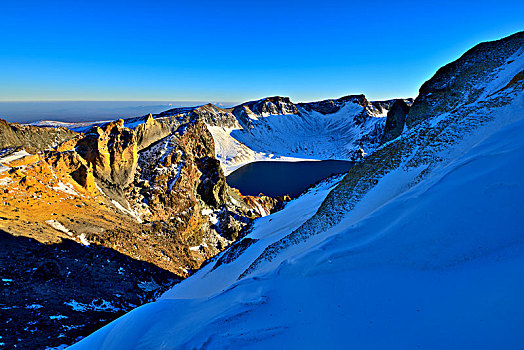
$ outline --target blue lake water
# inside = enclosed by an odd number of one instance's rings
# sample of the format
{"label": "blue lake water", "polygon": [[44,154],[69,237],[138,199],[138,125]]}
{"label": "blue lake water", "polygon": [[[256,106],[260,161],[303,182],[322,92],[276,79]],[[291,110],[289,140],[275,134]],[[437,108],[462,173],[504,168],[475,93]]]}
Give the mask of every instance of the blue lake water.
{"label": "blue lake water", "polygon": [[333,174],[348,172],[355,162],[336,160],[320,161],[283,162],[275,161],[264,161],[256,162],[245,165],[231,173],[227,178],[227,183],[231,186],[239,189],[242,194],[247,195],[257,195],[261,193],[271,196],[279,196],[288,194],[294,197],[299,195],[311,185]]}

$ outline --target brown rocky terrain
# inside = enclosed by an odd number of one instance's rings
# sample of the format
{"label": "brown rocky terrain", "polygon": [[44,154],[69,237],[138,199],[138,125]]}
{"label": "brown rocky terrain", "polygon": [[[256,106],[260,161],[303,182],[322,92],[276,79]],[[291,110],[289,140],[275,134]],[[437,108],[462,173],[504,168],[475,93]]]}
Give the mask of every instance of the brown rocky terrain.
{"label": "brown rocky terrain", "polygon": [[[122,120],[92,127],[85,135],[65,131],[64,142],[55,144],[56,134],[50,133],[52,141],[35,144],[31,138],[15,143],[15,147],[5,148],[0,155],[0,227],[4,249],[0,253],[2,260],[2,277],[17,282],[7,283],[0,302],[13,320],[3,326],[17,336],[9,338],[9,344],[23,347],[29,344],[50,344],[51,328],[57,331],[57,344],[70,344],[76,337],[86,335],[98,326],[115,318],[131,308],[151,299],[152,295],[143,295],[137,283],[149,276],[155,283],[155,290],[160,291],[199,268],[205,261],[229,246],[256,217],[268,214],[282,205],[282,200],[265,197],[245,197],[227,185],[219,161],[215,159],[213,138],[200,118],[175,115],[157,119],[147,115],[128,128]],[[92,318],[80,323],[63,304],[66,299],[74,299],[87,305]],[[55,254],[51,262],[38,271],[53,276],[42,286],[35,286],[34,269],[47,262],[49,254]],[[96,304],[123,299],[118,307],[101,310]],[[27,309],[26,305],[41,304],[38,316]],[[55,311],[68,318],[50,318]],[[64,275],[65,265],[72,276]],[[97,284],[106,290],[97,292]],[[107,262],[117,259],[120,265]],[[16,295],[16,290],[26,291]]]}

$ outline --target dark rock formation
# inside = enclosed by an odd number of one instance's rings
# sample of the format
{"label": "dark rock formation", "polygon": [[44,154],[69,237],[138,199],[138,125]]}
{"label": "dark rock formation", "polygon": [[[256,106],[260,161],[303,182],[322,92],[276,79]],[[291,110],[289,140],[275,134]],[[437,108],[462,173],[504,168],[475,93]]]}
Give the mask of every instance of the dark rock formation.
{"label": "dark rock formation", "polygon": [[385,126],[381,140],[381,145],[396,138],[402,133],[405,123],[406,117],[409,111],[409,106],[401,99],[397,99],[393,104],[391,108],[388,112]]}
{"label": "dark rock formation", "polygon": [[226,179],[220,166],[220,162],[215,158],[207,156],[198,160],[197,166],[202,174],[199,180],[200,182],[197,188],[198,193],[206,204],[212,207],[217,207],[226,203],[227,197],[226,186]]}
{"label": "dark rock formation", "polygon": [[[397,99],[390,99],[392,100],[376,101],[372,101],[371,104],[381,113],[383,113],[389,111],[392,107],[395,101],[399,100]],[[413,98],[407,98],[403,99],[401,99],[409,108],[413,104],[414,100]]]}

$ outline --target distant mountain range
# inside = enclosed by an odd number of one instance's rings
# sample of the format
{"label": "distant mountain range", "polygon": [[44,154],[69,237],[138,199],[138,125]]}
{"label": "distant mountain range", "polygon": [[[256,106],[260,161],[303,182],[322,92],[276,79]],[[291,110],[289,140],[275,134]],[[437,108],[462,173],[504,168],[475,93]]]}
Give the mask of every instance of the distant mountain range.
{"label": "distant mountain range", "polygon": [[[150,113],[157,113],[173,107],[191,106],[204,104],[206,102],[168,101],[0,101],[0,117],[10,122],[29,123],[35,122],[41,120],[52,120],[64,122],[87,121],[99,121],[103,120],[133,117]],[[223,102],[216,105],[232,106],[234,103]]]}
{"label": "distant mountain range", "polygon": [[[403,120],[413,102],[411,98],[406,99],[379,101],[368,101],[364,95],[351,95],[340,98],[306,103],[292,103],[288,97],[275,96],[248,102],[229,108],[222,108],[214,104],[208,104],[192,107],[180,107],[171,109],[152,115],[155,119],[159,119],[176,116],[203,120],[214,139],[216,156],[220,161],[226,175],[241,166],[254,161],[267,160],[324,160],[328,159],[357,160],[376,149],[385,139],[385,134],[390,140],[402,132]],[[110,121],[94,122],[65,122],[49,120],[40,120],[30,125],[45,127],[63,127],[79,132],[86,132],[94,125],[102,125]],[[393,120],[400,118],[401,127],[394,136],[385,131],[387,114],[396,101],[403,102],[403,115],[391,115],[390,125],[398,125]],[[124,119],[125,125],[131,129],[146,121],[147,115],[141,117]]]}

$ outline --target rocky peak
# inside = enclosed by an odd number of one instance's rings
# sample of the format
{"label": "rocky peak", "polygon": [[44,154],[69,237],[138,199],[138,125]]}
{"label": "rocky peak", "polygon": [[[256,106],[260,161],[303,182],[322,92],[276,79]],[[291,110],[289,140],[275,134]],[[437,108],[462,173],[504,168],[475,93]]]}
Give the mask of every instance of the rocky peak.
{"label": "rocky peak", "polygon": [[207,125],[214,126],[218,126],[222,127],[231,128],[238,127],[239,125],[234,115],[231,113],[231,109],[225,109],[221,108],[209,103],[205,105],[195,108],[192,112],[192,117],[202,119]]}
{"label": "rocky peak", "polygon": [[255,115],[261,116],[268,115],[276,115],[297,114],[299,113],[294,103],[290,101],[289,97],[273,96],[275,97],[269,97],[259,100],[248,102],[240,105],[234,108],[234,111],[238,109],[244,110],[249,113],[250,112]]}
{"label": "rocky peak", "polygon": [[165,123],[158,121],[150,114],[146,118],[144,123],[140,124],[135,128],[134,133],[135,140],[137,144],[137,150],[140,151],[153,143],[158,141],[163,138],[167,137],[172,131],[174,125],[171,125],[171,123]]}
{"label": "rocky peak", "polygon": [[94,126],[77,144],[77,152],[93,166],[93,170],[97,178],[107,183],[122,187],[128,186],[134,180],[134,173],[137,166],[137,143],[132,130],[124,127],[124,121],[121,119],[102,126]]}
{"label": "rocky peak", "polygon": [[359,94],[361,95],[349,95],[339,98],[338,100],[341,102],[347,103],[348,102],[355,103],[363,107],[364,107],[368,106],[370,102],[367,99],[364,94]]}
{"label": "rocky peak", "polygon": [[330,114],[338,112],[346,103],[355,103],[363,107],[368,106],[369,102],[366,98],[362,93],[361,95],[349,95],[342,97],[338,99],[329,99],[316,102],[303,103],[299,103],[298,106],[302,107],[307,111],[315,111],[324,114]]}

